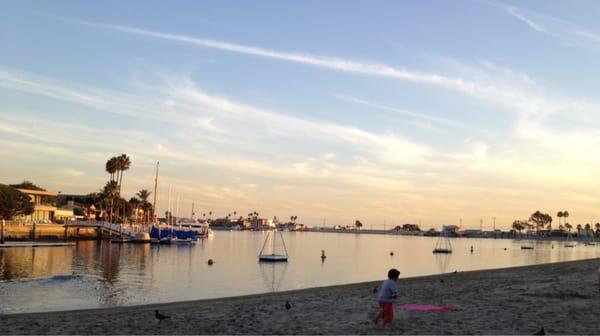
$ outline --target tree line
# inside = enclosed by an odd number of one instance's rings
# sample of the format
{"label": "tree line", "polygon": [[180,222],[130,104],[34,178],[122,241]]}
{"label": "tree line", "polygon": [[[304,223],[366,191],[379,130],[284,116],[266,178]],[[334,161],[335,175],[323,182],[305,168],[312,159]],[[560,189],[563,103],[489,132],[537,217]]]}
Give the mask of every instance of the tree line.
{"label": "tree line", "polygon": [[[529,219],[525,220],[515,220],[512,224],[512,228],[520,233],[525,229],[531,230],[535,229],[538,234],[541,230],[546,229],[552,232],[552,224],[553,220],[552,216],[546,213],[539,212],[539,210],[530,215]],[[566,221],[570,214],[567,210],[557,211],[557,216],[559,220],[558,225],[558,231],[563,232],[566,230],[570,233],[573,227],[571,224]],[[592,224],[588,223],[584,225],[577,224],[576,228],[579,230],[585,229],[588,233],[592,228]],[[600,223],[594,223],[596,231],[600,232]]]}

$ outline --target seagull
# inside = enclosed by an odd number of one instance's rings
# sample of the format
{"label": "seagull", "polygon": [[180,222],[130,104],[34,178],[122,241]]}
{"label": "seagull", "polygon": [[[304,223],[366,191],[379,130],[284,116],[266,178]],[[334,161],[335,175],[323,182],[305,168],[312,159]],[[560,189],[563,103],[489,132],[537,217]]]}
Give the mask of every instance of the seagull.
{"label": "seagull", "polygon": [[545,335],[545,332],[544,327],[541,327],[541,329],[532,335]]}
{"label": "seagull", "polygon": [[163,320],[168,319],[171,317],[160,313],[159,312],[158,310],[155,310],[155,318],[159,320],[159,322],[162,322]]}
{"label": "seagull", "polygon": [[289,310],[291,307],[291,303],[290,305],[289,301],[286,301],[285,306],[286,310]]}

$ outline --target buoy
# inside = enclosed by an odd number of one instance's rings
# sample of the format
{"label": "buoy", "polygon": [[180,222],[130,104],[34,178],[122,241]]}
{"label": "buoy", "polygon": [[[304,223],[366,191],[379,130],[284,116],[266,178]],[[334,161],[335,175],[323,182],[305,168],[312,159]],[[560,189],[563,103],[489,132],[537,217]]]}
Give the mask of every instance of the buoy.
{"label": "buoy", "polygon": [[208,265],[213,265],[214,261],[213,263],[213,259],[208,259],[208,263],[207,261]]}
{"label": "buoy", "polygon": [[390,256],[393,256],[394,254],[393,250],[391,253],[390,251]]}

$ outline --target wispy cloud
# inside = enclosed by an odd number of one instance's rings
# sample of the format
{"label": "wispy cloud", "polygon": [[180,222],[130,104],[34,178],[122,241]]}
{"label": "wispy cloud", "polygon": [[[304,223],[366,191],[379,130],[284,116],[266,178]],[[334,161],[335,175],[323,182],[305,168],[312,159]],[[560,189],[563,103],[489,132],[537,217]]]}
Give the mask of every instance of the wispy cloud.
{"label": "wispy cloud", "polygon": [[589,47],[589,41],[596,45],[600,40],[600,34],[571,21],[542,13],[524,9],[513,6],[509,6],[492,2],[487,2],[488,4],[501,8],[512,17],[524,23],[532,29],[540,33],[552,36],[560,41],[564,45],[580,47]]}
{"label": "wispy cloud", "polygon": [[524,13],[520,10],[514,7],[510,6],[506,6],[505,9],[508,14],[520,21],[523,22],[531,28],[539,32],[545,32],[545,30],[543,26],[530,18],[526,17]]}
{"label": "wispy cloud", "polygon": [[333,70],[365,75],[397,79],[414,83],[429,85],[460,92],[467,95],[501,104],[514,106],[530,99],[519,92],[508,87],[498,87],[494,83],[473,81],[468,79],[448,76],[440,73],[433,73],[413,71],[381,63],[365,61],[357,61],[339,57],[319,56],[306,53],[298,53],[278,51],[259,47],[201,38],[187,35],[161,32],[113,24],[88,22],[79,20],[65,19],[67,21],[99,28],[122,32],[127,34],[150,37],[163,40],[178,42],[201,47],[278,60]]}
{"label": "wispy cloud", "polygon": [[386,111],[415,118],[415,119],[432,123],[439,125],[466,130],[476,133],[481,133],[480,131],[464,123],[426,114],[404,109],[396,108],[376,103],[360,98],[348,95],[344,95],[336,94],[335,97],[341,100],[364,106],[370,108]]}

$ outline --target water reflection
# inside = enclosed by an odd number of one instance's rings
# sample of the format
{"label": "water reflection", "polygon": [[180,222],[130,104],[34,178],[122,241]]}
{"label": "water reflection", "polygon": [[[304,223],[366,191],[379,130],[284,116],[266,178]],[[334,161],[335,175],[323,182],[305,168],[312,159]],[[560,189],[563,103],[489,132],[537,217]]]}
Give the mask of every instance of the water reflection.
{"label": "water reflection", "polygon": [[277,291],[281,288],[281,284],[284,279],[287,268],[287,263],[273,263],[259,262],[259,266],[260,270],[266,289],[272,291]]}
{"label": "water reflection", "polygon": [[450,263],[451,259],[451,254],[447,253],[440,254],[438,253],[439,254],[434,254],[437,266],[438,273],[442,274],[448,272],[448,267]]}

